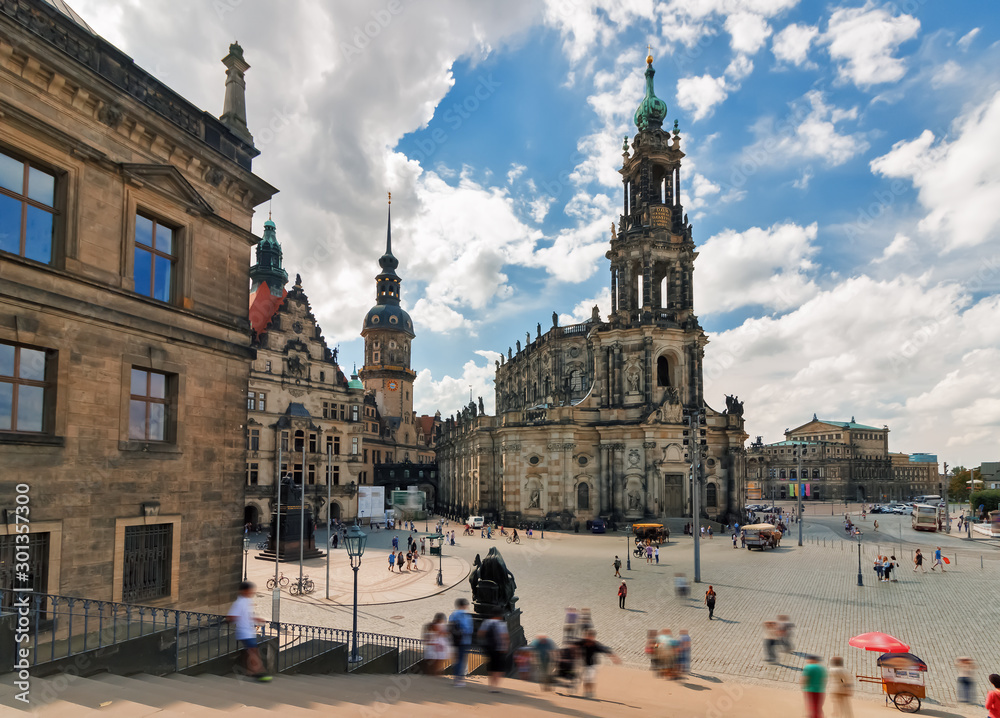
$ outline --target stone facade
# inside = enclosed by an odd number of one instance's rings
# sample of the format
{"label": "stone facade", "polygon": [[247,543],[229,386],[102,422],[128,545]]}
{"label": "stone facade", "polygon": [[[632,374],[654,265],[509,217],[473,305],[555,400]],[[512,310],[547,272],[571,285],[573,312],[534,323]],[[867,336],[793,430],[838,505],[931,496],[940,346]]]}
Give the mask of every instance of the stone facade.
{"label": "stone facade", "polygon": [[623,213],[612,227],[609,251],[612,305],[610,316],[603,321],[596,306],[589,322],[560,328],[556,315],[543,335],[541,323],[496,364],[496,417],[482,416],[481,406],[471,404],[446,423],[438,453],[444,505],[455,514],[485,513],[507,522],[559,517],[564,523],[601,516],[627,520],[692,514],[692,457],[701,491],[701,513],[720,520],[739,511],[745,467],[742,404],[730,397],[724,413],[707,406],[703,390],[703,357],[707,339],[694,313],[693,272],[697,252],[681,201],[681,137],[676,125],[672,134],[661,127],[665,106],[653,92],[651,57],[646,72],[646,96],[636,113],[637,135],[623,149]]}
{"label": "stone facade", "polygon": [[875,502],[906,499],[914,495],[938,492],[938,463],[925,455],[893,453],[888,450],[889,427],[878,428],[850,421],[820,420],[814,415],[813,419],[800,427],[786,431],[784,441],[764,445],[760,438],[749,447],[747,460],[748,470],[748,501],[797,498],[796,490],[801,490],[803,500],[869,501]]}
{"label": "stone facade", "polygon": [[[250,232],[253,209],[276,191],[252,173],[253,141],[181,98],[76,19],[39,0],[0,0],[0,177],[0,466],[0,503],[7,517],[0,529],[0,581],[8,589],[17,484],[27,486],[33,542],[31,586],[38,591],[161,605],[214,606],[230,600],[241,574],[245,396],[251,357],[247,319],[247,252],[258,239]],[[242,80],[242,50],[235,44],[224,62]]]}

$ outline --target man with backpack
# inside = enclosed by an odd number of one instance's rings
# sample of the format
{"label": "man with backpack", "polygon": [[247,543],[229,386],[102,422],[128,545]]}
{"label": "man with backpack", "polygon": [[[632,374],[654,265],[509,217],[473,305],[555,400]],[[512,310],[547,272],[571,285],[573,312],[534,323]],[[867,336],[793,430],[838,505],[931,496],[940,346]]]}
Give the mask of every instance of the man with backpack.
{"label": "man with backpack", "polygon": [[618,556],[616,555],[614,560],[613,565],[615,572],[615,577],[621,577],[620,572],[621,562]]}
{"label": "man with backpack", "polygon": [[460,687],[465,685],[465,679],[468,654],[471,646],[473,630],[473,620],[468,611],[468,600],[464,598],[458,598],[455,602],[455,609],[449,618],[448,628],[456,653],[456,660],[454,666],[454,675],[455,685]]}

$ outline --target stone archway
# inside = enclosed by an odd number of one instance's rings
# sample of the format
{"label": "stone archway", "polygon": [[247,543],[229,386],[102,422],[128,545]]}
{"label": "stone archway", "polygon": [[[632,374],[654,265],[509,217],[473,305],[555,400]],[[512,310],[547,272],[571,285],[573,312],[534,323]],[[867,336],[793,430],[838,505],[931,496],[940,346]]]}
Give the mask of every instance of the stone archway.
{"label": "stone archway", "polygon": [[248,523],[252,524],[253,526],[257,526],[260,522],[260,512],[257,506],[253,504],[250,504],[244,507],[244,525]]}

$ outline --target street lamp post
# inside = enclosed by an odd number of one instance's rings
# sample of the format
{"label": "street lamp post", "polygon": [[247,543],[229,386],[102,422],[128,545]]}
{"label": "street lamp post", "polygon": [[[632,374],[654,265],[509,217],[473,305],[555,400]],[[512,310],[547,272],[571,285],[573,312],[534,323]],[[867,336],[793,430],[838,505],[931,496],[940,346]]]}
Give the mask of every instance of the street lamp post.
{"label": "street lamp post", "polygon": [[250,539],[249,535],[245,533],[243,541],[243,549],[245,557],[244,564],[244,572],[243,581],[248,581],[248,576],[247,572],[248,570],[248,555],[250,548]]}
{"label": "street lamp post", "polygon": [[796,493],[797,495],[798,545],[803,546],[803,516],[802,493],[805,485],[802,480],[802,455],[805,449],[805,444],[798,446],[798,475],[797,482],[798,484]]}
{"label": "street lamp post", "polygon": [[367,536],[361,529],[356,522],[347,533],[344,541],[350,560],[351,567],[354,573],[354,583],[352,649],[349,659],[351,663],[360,661],[361,657],[358,651],[357,628],[357,611],[358,573],[367,540]]}
{"label": "street lamp post", "polygon": [[857,584],[859,587],[863,587],[863,581],[861,559],[861,534],[859,533],[857,534],[858,540],[858,567]]}
{"label": "street lamp post", "polygon": [[438,539],[440,544],[439,557],[439,570],[437,578],[437,586],[443,586],[443,547],[445,542],[443,539],[443,535],[439,534]]}
{"label": "street lamp post", "polygon": [[631,554],[631,549],[629,535],[629,527],[626,527],[626,548],[627,566],[627,570],[631,571],[631,564],[630,560]]}

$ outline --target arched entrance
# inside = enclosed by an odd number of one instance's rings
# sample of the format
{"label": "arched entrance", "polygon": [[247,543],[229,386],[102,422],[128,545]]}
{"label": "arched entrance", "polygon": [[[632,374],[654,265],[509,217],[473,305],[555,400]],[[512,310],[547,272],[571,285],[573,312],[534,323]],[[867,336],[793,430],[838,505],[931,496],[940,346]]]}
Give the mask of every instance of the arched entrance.
{"label": "arched entrance", "polygon": [[335,501],[330,504],[330,519],[339,521],[341,519],[342,511],[340,504]]}
{"label": "arched entrance", "polygon": [[256,506],[252,505],[245,506],[244,515],[244,525],[249,523],[256,527],[259,523],[259,512]]}

